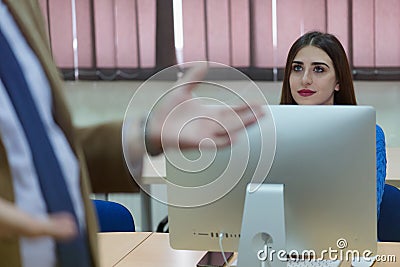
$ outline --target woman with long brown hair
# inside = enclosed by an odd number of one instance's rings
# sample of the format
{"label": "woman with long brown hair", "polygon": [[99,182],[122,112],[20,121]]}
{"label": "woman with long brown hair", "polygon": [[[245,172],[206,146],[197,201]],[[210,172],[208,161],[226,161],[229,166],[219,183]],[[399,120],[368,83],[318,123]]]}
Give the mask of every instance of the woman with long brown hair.
{"label": "woman with long brown hair", "polygon": [[[338,39],[333,35],[316,31],[312,31],[303,35],[295,41],[289,51],[286,64],[281,94],[281,99],[280,104],[287,105],[357,105],[351,71],[344,48]],[[385,182],[386,172],[386,161],[385,138],[384,133],[380,126],[376,125],[376,132],[377,192],[377,212],[379,218],[380,206],[382,199]]]}

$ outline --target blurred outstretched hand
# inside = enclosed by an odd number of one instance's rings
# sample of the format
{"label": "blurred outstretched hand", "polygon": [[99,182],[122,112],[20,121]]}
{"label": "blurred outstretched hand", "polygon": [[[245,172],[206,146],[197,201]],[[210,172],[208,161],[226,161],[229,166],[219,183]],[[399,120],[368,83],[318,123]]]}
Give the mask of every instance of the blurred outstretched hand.
{"label": "blurred outstretched hand", "polygon": [[235,141],[237,134],[247,126],[255,122],[264,115],[264,111],[260,105],[254,105],[246,103],[240,106],[231,107],[226,105],[210,106],[203,103],[202,99],[193,97],[192,91],[201,82],[207,72],[207,63],[200,63],[189,70],[176,84],[173,90],[164,96],[152,111],[147,121],[146,134],[152,148],[160,151],[171,148],[176,149],[183,149],[198,148],[200,144],[204,148],[226,146]]}

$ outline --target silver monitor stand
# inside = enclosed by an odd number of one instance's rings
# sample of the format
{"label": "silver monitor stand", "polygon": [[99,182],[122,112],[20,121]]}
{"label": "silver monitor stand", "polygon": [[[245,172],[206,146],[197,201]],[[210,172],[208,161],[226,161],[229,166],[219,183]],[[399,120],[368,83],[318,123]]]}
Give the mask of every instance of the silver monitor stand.
{"label": "silver monitor stand", "polygon": [[249,184],[246,189],[246,193],[239,246],[238,255],[238,267],[250,266],[273,267],[280,267],[287,266],[287,262],[279,259],[285,257],[286,243],[285,217],[284,206],[284,184],[260,184],[262,185]]}

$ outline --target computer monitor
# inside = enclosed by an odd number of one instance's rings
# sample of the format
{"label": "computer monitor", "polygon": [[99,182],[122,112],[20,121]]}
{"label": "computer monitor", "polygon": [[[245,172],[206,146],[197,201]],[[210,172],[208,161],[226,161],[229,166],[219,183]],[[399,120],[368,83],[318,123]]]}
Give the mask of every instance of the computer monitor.
{"label": "computer monitor", "polygon": [[[287,250],[313,250],[318,253],[329,248],[338,249],[338,239],[346,243],[343,249],[376,252],[377,230],[376,206],[375,111],[372,107],[360,106],[266,106],[266,116],[261,119],[259,123],[248,128],[232,147],[209,152],[190,151],[183,154],[190,160],[182,158],[180,152],[173,152],[167,157],[166,174],[169,183],[167,191],[170,204],[168,208],[170,246],[175,249],[214,251],[221,251],[219,234],[223,233],[222,247],[224,251],[238,251],[241,227],[250,227],[241,225],[247,184],[252,180],[284,185],[284,207]],[[232,188],[227,188],[228,192],[219,198],[214,196],[213,189],[220,190],[219,184],[224,184],[228,178],[234,182]],[[269,210],[264,208],[266,203],[257,203],[261,219],[267,217]],[[190,161],[198,170],[190,170]],[[203,193],[206,203],[199,203]],[[196,189],[207,189],[198,193]],[[245,169],[240,161],[244,161]],[[201,160],[204,156],[209,159]]]}

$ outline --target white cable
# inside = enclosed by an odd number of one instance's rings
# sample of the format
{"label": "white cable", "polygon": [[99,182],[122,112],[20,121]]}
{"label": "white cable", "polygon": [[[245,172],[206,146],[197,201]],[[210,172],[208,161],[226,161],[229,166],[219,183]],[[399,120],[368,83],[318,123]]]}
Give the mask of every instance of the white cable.
{"label": "white cable", "polygon": [[219,235],[219,245],[223,259],[224,259],[226,267],[230,267],[231,266],[228,262],[225,255],[223,248],[222,241],[224,234],[225,233],[220,232]]}

